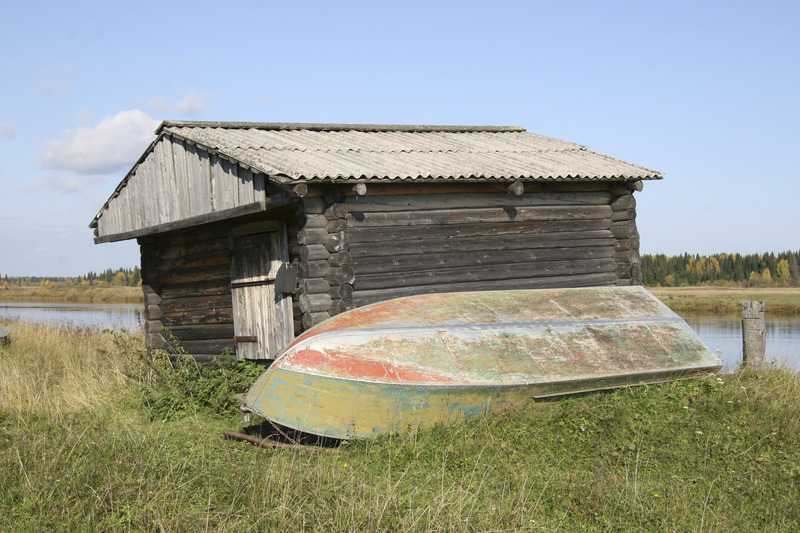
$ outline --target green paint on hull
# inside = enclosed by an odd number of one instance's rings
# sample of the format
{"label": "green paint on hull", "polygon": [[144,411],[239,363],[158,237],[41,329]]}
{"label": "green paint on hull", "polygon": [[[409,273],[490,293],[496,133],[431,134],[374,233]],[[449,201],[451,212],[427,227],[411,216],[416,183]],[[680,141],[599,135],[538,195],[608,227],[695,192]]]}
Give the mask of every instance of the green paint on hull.
{"label": "green paint on hull", "polygon": [[465,386],[423,386],[407,384],[383,384],[344,380],[301,373],[280,369],[267,376],[262,376],[250,390],[246,400],[248,408],[279,424],[306,432],[339,439],[368,438],[391,433],[412,433],[421,428],[432,427],[438,424],[452,424],[477,416],[497,414],[510,409],[519,409],[532,406],[537,400],[556,396],[687,378],[709,374],[709,369],[687,369],[662,373],[616,375],[584,379],[523,385]]}
{"label": "green paint on hull", "polygon": [[536,398],[661,381],[717,372],[722,364],[679,317],[641,287],[607,287],[603,288],[444,294],[403,298],[369,306],[340,315],[312,329],[292,344],[248,392],[245,407],[269,420],[310,433],[337,438],[369,437],[384,433],[413,431],[440,423],[447,424],[470,417],[530,405]]}
{"label": "green paint on hull", "polygon": [[523,386],[500,387],[496,386],[469,387],[469,391],[454,391],[452,387],[429,387],[404,384],[381,384],[343,380],[280,370],[254,384],[247,398],[248,406],[257,413],[269,413],[269,419],[280,424],[314,434],[341,439],[370,438],[383,434],[414,432],[422,427],[430,427],[438,423],[449,424],[472,417],[512,408],[520,408],[533,401],[528,388]]}

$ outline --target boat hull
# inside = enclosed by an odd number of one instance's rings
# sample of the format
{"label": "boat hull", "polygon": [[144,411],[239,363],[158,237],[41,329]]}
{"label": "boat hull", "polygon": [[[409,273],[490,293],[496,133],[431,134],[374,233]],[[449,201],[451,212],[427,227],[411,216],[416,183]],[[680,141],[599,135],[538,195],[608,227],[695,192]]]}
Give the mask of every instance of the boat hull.
{"label": "boat hull", "polygon": [[329,320],[298,338],[255,383],[246,396],[245,408],[281,425],[323,436],[343,439],[372,437],[383,434],[413,432],[421,428],[529,406],[547,397],[717,373],[722,364],[683,321],[642,288],[605,288],[446,294],[397,299],[354,310]]}

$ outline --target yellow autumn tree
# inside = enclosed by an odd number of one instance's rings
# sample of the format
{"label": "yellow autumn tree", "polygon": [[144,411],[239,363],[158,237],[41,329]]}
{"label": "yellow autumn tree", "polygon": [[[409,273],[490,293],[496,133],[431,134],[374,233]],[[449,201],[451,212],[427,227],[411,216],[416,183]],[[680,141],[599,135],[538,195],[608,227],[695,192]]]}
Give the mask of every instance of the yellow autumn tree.
{"label": "yellow autumn tree", "polygon": [[791,281],[791,272],[788,261],[785,259],[783,259],[777,263],[777,271],[778,281],[783,284],[789,285]]}

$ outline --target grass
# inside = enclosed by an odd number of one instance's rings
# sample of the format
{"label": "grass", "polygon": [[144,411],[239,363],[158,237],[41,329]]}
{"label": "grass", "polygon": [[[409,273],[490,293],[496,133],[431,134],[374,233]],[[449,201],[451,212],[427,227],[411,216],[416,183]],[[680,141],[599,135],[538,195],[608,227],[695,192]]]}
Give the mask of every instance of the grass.
{"label": "grass", "polygon": [[697,287],[647,287],[651,292],[674,311],[679,312],[706,312],[736,314],[741,314],[741,302],[751,300],[764,301],[767,313],[771,315],[795,315],[800,314],[800,288],[749,288],[727,287],[695,286]]}
{"label": "grass", "polygon": [[[181,384],[190,368],[177,364],[171,383],[168,368],[141,355],[141,338],[14,323],[12,344],[0,349],[0,526],[1,531],[77,530],[122,531],[548,531],[798,531],[800,521],[800,377],[784,370],[770,369],[578,396],[547,404],[541,408],[422,432],[415,436],[351,442],[337,449],[267,451],[221,438],[222,431],[243,425],[234,402],[207,403],[199,391]],[[220,368],[203,371],[232,394],[253,369]],[[152,400],[160,394],[173,398],[178,409],[163,408],[171,403]]]}
{"label": "grass", "polygon": [[97,303],[142,303],[143,295],[141,287],[107,286],[103,287],[93,286],[54,286],[50,287],[34,286],[6,286],[0,288],[0,301],[50,302]]}

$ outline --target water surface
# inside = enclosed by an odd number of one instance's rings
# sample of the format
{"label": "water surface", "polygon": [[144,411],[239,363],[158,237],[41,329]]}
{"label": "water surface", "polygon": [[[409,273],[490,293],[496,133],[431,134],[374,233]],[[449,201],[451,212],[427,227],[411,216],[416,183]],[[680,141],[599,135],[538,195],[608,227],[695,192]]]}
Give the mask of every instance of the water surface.
{"label": "water surface", "polygon": [[139,332],[143,330],[144,312],[144,306],[140,304],[88,303],[56,303],[34,302],[0,302],[0,323],[9,319],[65,325],[69,327],[125,330],[132,332]]}
{"label": "water surface", "polygon": [[[704,313],[681,313],[682,317],[704,342],[710,348],[722,359],[725,365],[722,371],[733,372],[741,362],[742,356],[742,332],[740,315],[719,315]],[[765,318],[767,361],[779,364],[783,364],[795,370],[800,370],[800,317],[772,317],[767,314]]]}
{"label": "water surface", "polygon": [[[17,319],[66,325],[72,327],[83,327],[141,332],[143,328],[144,308],[142,304],[110,304],[106,303],[84,304],[25,302],[0,302],[0,326],[9,319]],[[742,345],[741,318],[736,315],[718,315],[706,313],[683,313],[682,316],[698,335],[724,362],[723,371],[733,372],[741,362]],[[771,317],[766,315],[767,359],[800,371],[800,317]]]}

